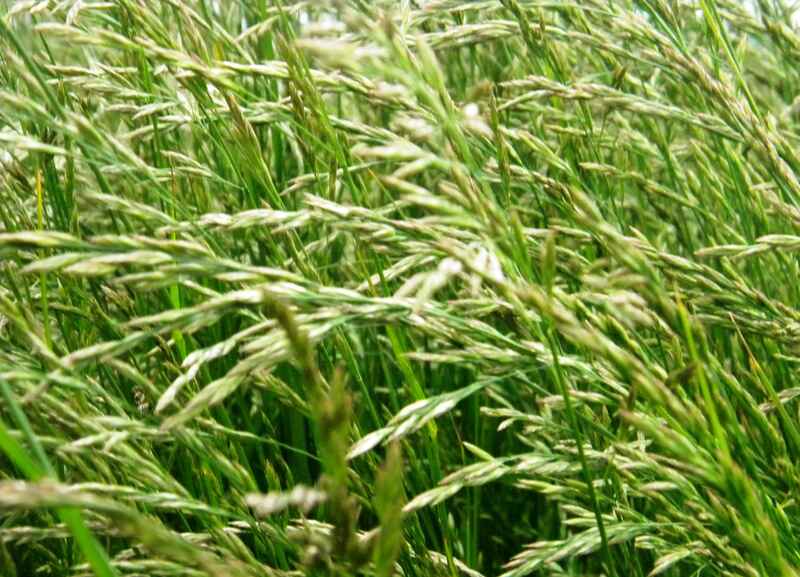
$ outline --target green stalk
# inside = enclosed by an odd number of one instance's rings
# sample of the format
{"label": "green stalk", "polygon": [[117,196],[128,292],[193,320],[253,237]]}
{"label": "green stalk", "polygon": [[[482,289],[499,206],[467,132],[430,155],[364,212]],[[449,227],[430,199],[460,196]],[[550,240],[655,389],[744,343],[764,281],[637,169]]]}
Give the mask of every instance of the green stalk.
{"label": "green stalk", "polygon": [[[16,467],[31,481],[39,481],[46,478],[57,479],[56,474],[30,424],[12,392],[7,381],[0,377],[0,393],[18,426],[34,452],[39,463],[29,456],[26,450],[10,433],[2,419],[0,417],[0,448]],[[118,577],[105,551],[86,525],[79,510],[71,507],[57,507],[56,512],[61,521],[67,526],[81,551],[97,577]]]}
{"label": "green stalk", "polygon": [[565,407],[576,444],[582,473],[594,514],[601,541],[601,550],[606,563],[606,570],[613,575],[617,574],[609,546],[605,526],[594,486],[592,477],[585,454],[584,447],[585,438],[582,427],[573,406],[571,396],[561,366],[559,358],[559,351],[554,337],[549,330],[547,336],[554,364],[552,372],[565,403]]}

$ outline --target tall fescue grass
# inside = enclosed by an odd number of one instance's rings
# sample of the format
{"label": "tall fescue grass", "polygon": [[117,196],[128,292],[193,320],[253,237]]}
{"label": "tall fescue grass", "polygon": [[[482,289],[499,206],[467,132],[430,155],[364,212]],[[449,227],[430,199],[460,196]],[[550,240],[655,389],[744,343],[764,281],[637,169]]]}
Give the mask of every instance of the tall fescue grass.
{"label": "tall fescue grass", "polygon": [[0,576],[356,576],[800,576],[800,261],[800,38],[790,1],[688,0],[116,0],[4,1],[0,30]]}

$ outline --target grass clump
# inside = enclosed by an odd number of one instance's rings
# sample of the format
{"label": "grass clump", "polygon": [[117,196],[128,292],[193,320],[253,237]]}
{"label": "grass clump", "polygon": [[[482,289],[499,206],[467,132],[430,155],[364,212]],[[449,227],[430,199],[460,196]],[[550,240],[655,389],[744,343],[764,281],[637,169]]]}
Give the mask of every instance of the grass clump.
{"label": "grass clump", "polygon": [[800,574],[797,367],[800,360],[800,158],[797,153],[800,40],[790,2],[719,0],[148,1],[34,1],[0,2],[0,576],[375,576],[795,576]]}

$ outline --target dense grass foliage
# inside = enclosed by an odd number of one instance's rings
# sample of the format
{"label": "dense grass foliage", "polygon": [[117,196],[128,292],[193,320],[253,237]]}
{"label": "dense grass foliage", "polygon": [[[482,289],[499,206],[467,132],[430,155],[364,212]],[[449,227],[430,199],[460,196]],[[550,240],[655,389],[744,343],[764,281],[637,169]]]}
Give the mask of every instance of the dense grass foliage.
{"label": "dense grass foliage", "polygon": [[800,346],[800,37],[788,1],[692,0],[115,0],[5,0],[0,21],[0,569],[2,577],[495,576],[796,576],[800,574],[800,426],[798,413]]}

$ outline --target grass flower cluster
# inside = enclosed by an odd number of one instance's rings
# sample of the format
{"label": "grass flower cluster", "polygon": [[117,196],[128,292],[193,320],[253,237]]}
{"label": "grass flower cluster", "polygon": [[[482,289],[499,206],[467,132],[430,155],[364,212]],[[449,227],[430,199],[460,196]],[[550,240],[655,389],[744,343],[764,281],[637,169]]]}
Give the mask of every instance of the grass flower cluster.
{"label": "grass flower cluster", "polygon": [[596,576],[799,577],[800,568],[800,30],[787,0],[21,0],[0,0],[0,576],[5,577],[453,577]]}

